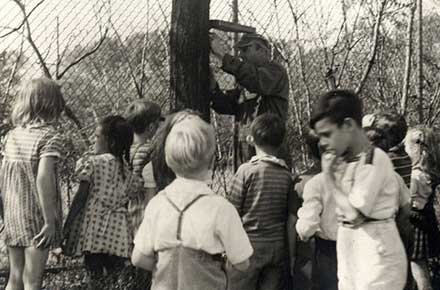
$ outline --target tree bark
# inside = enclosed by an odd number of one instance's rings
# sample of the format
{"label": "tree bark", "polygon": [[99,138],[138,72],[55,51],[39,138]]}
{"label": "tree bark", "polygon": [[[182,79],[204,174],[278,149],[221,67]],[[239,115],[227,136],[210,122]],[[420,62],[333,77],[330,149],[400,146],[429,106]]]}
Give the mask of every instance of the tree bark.
{"label": "tree bark", "polygon": [[210,115],[209,84],[209,10],[210,0],[173,0],[170,37],[170,81],[172,98],[174,102],[172,110],[177,110],[188,108],[199,111],[205,120],[209,120]]}
{"label": "tree bark", "polygon": [[419,123],[421,124],[424,123],[423,102],[423,45],[423,19],[422,0],[418,0],[418,30],[417,53],[417,71],[418,83],[417,88],[418,108],[417,107]]}
{"label": "tree bark", "polygon": [[407,39],[406,56],[405,71],[403,87],[402,91],[401,108],[401,114],[404,115],[406,114],[407,105],[408,97],[408,91],[410,79],[411,71],[411,59],[412,53],[413,31],[413,26],[416,7],[415,1],[410,8],[410,13],[408,21]]}

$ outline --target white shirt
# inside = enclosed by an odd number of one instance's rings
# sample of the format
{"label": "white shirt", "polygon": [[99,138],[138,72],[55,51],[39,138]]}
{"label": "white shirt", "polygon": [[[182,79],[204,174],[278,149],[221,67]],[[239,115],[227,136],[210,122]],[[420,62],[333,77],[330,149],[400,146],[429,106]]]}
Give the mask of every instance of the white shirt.
{"label": "white shirt", "polygon": [[375,148],[374,156],[372,164],[365,164],[366,153],[362,153],[359,161],[343,164],[341,170],[338,170],[335,174],[337,182],[341,187],[343,192],[347,193],[350,204],[367,217],[377,219],[385,219],[392,218],[396,215],[400,201],[400,185],[395,173],[392,163],[387,154],[380,149]]}
{"label": "white shirt", "polygon": [[296,230],[301,237],[308,239],[316,233],[316,235],[323,239],[330,240],[336,240],[338,225],[336,211],[336,204],[329,186],[326,187],[324,175],[322,172],[313,177],[305,184],[303,196],[304,201],[302,206],[298,212],[298,220],[296,226]]}
{"label": "white shirt", "polygon": [[[217,254],[225,252],[228,259],[233,265],[243,262],[254,253],[248,237],[244,230],[239,216],[235,208],[224,197],[214,194],[210,188],[203,182],[181,178],[178,178],[151,200],[147,205],[143,221],[138,231],[134,241],[136,249],[146,256],[153,256],[155,252],[182,245],[197,250],[202,250],[210,254]],[[185,213],[183,217],[181,236],[181,242],[176,237],[179,212],[171,205],[166,196],[182,209],[199,194],[206,195],[195,202]]]}

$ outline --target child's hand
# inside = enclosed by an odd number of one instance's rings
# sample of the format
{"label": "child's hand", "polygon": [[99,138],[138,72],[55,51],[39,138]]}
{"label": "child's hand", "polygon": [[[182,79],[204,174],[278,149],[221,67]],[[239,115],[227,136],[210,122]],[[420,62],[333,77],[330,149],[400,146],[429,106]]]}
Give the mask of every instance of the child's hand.
{"label": "child's hand", "polygon": [[52,223],[45,223],[43,227],[39,234],[38,234],[33,238],[33,242],[36,248],[46,248],[50,246],[52,244],[55,237],[55,225]]}
{"label": "child's hand", "polygon": [[334,176],[335,168],[336,170],[337,157],[335,153],[330,151],[326,151],[328,152],[324,152],[321,158],[321,163],[322,171],[326,174],[332,177]]}
{"label": "child's hand", "polygon": [[295,265],[296,257],[291,257],[290,260],[290,274],[291,278],[294,278],[295,269]]}

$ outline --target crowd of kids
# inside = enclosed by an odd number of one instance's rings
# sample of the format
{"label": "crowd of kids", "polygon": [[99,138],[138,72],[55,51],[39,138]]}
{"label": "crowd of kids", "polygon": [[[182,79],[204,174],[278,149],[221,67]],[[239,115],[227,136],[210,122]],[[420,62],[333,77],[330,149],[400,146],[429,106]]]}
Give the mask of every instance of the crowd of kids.
{"label": "crowd of kids", "polygon": [[[254,94],[225,94],[215,85],[214,110],[243,117],[244,126],[241,138],[244,153],[225,196],[215,194],[209,186],[215,157],[216,142],[214,128],[193,111],[185,110],[162,117],[161,107],[151,101],[139,100],[129,105],[123,115],[109,115],[97,122],[94,134],[94,151],[77,160],[75,176],[78,186],[70,207],[63,220],[59,167],[63,161],[64,138],[59,123],[65,104],[59,84],[47,78],[34,79],[24,83],[13,107],[11,118],[14,128],[7,133],[3,140],[0,184],[4,237],[9,256],[10,270],[6,290],[40,290],[50,249],[61,248],[65,256],[82,257],[90,279],[89,289],[107,289],[127,267],[135,268],[137,289],[170,290],[244,289],[255,290],[320,289],[365,290],[440,289],[434,284],[432,262],[440,260],[439,202],[440,188],[440,137],[434,130],[421,126],[408,129],[404,117],[393,113],[377,113],[364,116],[361,99],[353,92],[346,90],[333,90],[320,95],[313,108],[309,129],[305,139],[313,165],[305,173],[294,178],[287,160],[285,114],[287,95],[282,72],[276,64],[251,59],[267,58],[267,41],[253,34],[243,38],[239,45],[245,57],[240,59],[225,54],[213,44],[214,53],[223,60],[223,69],[236,75],[246,90]],[[255,74],[263,78],[255,87]],[[110,284],[104,287],[103,278]]]}

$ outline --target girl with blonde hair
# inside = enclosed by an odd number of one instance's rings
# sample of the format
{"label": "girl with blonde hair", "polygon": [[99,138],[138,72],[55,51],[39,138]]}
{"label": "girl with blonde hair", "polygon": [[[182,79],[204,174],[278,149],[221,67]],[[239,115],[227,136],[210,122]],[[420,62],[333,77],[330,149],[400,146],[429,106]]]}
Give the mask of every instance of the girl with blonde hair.
{"label": "girl with blonde hair", "polygon": [[49,249],[58,247],[61,240],[62,215],[61,208],[61,199],[59,187],[58,164],[62,156],[63,141],[57,129],[57,124],[65,105],[60,86],[55,82],[47,78],[39,78],[30,80],[24,84],[15,102],[12,113],[12,122],[15,127],[7,133],[2,153],[3,157],[0,172],[0,188],[4,210],[4,218],[5,228],[4,233],[5,243],[8,248],[10,267],[10,273],[6,290],[13,290],[22,289],[27,290],[37,290],[41,288],[43,274],[48,256]]}

